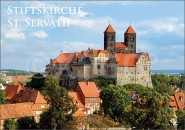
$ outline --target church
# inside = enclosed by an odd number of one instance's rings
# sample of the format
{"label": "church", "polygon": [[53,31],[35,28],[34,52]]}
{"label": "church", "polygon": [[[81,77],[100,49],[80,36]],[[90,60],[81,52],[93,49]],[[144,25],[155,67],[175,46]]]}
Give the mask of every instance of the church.
{"label": "church", "polygon": [[104,32],[104,50],[98,49],[97,50],[93,49],[84,50],[80,52],[68,53],[63,53],[59,54],[55,59],[51,59],[49,64],[46,67],[46,73],[51,74],[55,76],[59,79],[61,86],[66,86],[64,87],[73,86],[74,82],[81,81],[89,81],[99,76],[101,76],[113,79],[117,85],[122,85],[130,83],[137,84],[141,84],[148,87],[152,87],[150,68],[151,62],[148,53],[142,52],[136,53],[136,33],[132,27],[133,26],[128,27],[124,34],[124,42],[116,42],[116,32],[110,23]]}

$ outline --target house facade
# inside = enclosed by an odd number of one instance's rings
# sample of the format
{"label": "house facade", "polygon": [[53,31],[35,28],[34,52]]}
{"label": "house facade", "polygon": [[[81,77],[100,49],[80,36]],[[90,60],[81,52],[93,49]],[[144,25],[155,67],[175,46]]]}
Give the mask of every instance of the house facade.
{"label": "house facade", "polygon": [[[50,61],[50,62],[46,67],[46,71],[48,74],[52,74],[58,78],[62,82],[62,86],[69,85],[69,83],[75,79],[79,81],[88,81],[97,77],[98,76],[102,76],[111,78],[115,80],[118,85],[122,85],[130,83],[134,83],[141,84],[148,87],[152,87],[150,68],[151,62],[148,53],[141,52],[137,53],[136,50],[136,33],[130,25],[124,34],[124,42],[116,42],[116,32],[111,25],[109,25],[104,32],[104,50],[98,49],[100,50],[90,49],[79,52],[69,53],[62,53],[56,58]],[[64,77],[64,74],[69,75]]]}
{"label": "house facade", "polygon": [[101,98],[100,100],[99,94],[100,92],[96,86],[94,82],[78,82],[78,86],[76,87],[75,92],[68,92],[69,96],[73,98],[73,103],[77,105],[78,109],[77,113],[78,111],[78,114],[80,110],[81,111],[85,114],[88,115],[88,114],[92,114],[95,110],[99,110],[100,108]]}

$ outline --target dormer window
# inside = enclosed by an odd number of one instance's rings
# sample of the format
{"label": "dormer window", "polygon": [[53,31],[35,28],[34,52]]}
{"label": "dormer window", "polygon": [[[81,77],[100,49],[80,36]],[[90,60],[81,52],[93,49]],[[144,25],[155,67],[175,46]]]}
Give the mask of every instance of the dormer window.
{"label": "dormer window", "polygon": [[179,96],[179,100],[182,101],[183,97],[182,99],[182,96]]}

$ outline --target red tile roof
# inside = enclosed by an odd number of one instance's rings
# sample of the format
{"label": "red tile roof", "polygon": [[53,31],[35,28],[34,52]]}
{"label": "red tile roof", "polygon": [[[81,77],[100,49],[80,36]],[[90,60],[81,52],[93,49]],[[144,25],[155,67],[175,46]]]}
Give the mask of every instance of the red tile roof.
{"label": "red tile roof", "polygon": [[174,96],[176,100],[178,108],[181,109],[185,109],[185,94],[182,92],[177,92],[179,93],[174,93]]}
{"label": "red tile roof", "polygon": [[116,48],[126,48],[126,44],[123,42],[116,42]]}
{"label": "red tile roof", "polygon": [[84,56],[87,57],[91,56],[90,55],[90,51],[82,51],[84,52]]}
{"label": "red tile roof", "polygon": [[99,91],[94,82],[78,82],[78,84],[82,92],[85,97],[97,97],[98,99],[99,95]]}
{"label": "red tile roof", "polygon": [[136,34],[136,33],[132,27],[133,26],[129,26],[125,33],[125,34],[129,33]]}
{"label": "red tile roof", "polygon": [[76,53],[62,53],[55,59],[54,60],[52,63],[54,64],[67,63],[68,64],[73,63],[74,58],[75,54]]}
{"label": "red tile roof", "polygon": [[73,116],[78,117],[87,116],[82,110],[78,109],[74,114]]}
{"label": "red tile roof", "polygon": [[21,77],[23,76],[19,77],[20,76],[16,77],[12,77],[12,82],[14,82],[16,84],[22,83],[28,79],[29,78],[31,77]]}
{"label": "red tile roof", "polygon": [[23,89],[20,85],[7,85],[6,89],[5,90],[5,97],[9,102],[13,103],[15,97],[18,92]]}
{"label": "red tile roof", "polygon": [[111,25],[109,24],[105,31],[103,32],[115,32],[115,31]]}
{"label": "red tile roof", "polygon": [[106,55],[107,58],[108,54],[107,50],[92,50],[94,56],[96,57],[100,54],[98,53],[102,53]]}
{"label": "red tile roof", "polygon": [[83,52],[77,52],[75,53],[77,58],[79,58],[82,53]]}
{"label": "red tile roof", "polygon": [[171,100],[169,103],[169,107],[173,109],[175,113],[178,109],[176,100],[174,96],[170,96]]}
{"label": "red tile roof", "polygon": [[20,90],[20,91],[15,97],[14,102],[18,103],[29,102],[34,102],[36,104],[47,104],[47,102],[44,98],[44,96],[38,91],[34,90],[30,90],[26,89],[28,90]]}
{"label": "red tile roof", "polygon": [[80,96],[78,92],[68,92],[69,95],[72,99],[73,97],[73,103],[77,105],[79,109],[80,108],[84,108],[84,104],[83,104]]}
{"label": "red tile roof", "polygon": [[[137,61],[141,55],[142,53],[127,54],[121,53],[115,53],[115,55],[118,66],[127,66],[131,67],[136,66]],[[147,59],[149,60],[148,54],[144,54]]]}
{"label": "red tile roof", "polygon": [[15,119],[27,116],[34,116],[34,114],[32,110],[33,104],[34,103],[18,103],[14,104],[6,104],[0,105],[0,113],[1,119]]}

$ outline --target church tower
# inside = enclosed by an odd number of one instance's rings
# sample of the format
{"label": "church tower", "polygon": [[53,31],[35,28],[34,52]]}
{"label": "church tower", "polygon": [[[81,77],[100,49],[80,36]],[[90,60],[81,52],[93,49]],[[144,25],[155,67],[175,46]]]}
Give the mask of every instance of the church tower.
{"label": "church tower", "polygon": [[130,25],[124,34],[124,42],[126,43],[127,49],[127,53],[136,53],[136,33]]}
{"label": "church tower", "polygon": [[115,42],[116,38],[115,33],[116,35],[116,33],[112,26],[111,27],[110,23],[104,32],[104,50],[106,50],[110,53],[114,53],[115,51],[115,44],[116,40]]}

